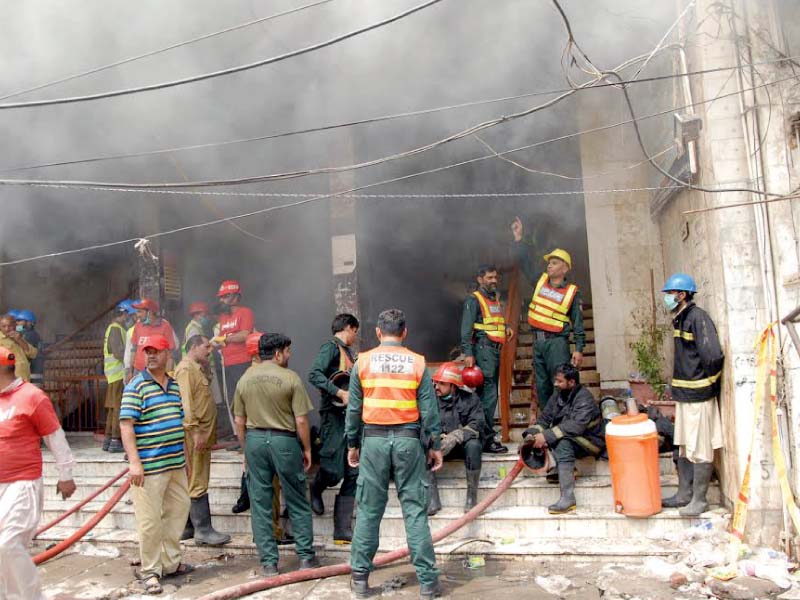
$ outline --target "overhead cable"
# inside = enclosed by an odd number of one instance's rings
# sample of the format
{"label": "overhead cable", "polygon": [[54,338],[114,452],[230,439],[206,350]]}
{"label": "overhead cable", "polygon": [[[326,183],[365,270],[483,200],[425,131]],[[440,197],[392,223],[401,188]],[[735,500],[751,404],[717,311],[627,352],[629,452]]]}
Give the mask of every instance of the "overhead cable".
{"label": "overhead cable", "polygon": [[427,1],[388,18],[319,43],[308,46],[259,61],[202,74],[159,83],[92,94],[43,100],[0,104],[0,110],[57,105],[75,103],[134,94],[150,91],[164,89],[219,77],[257,68],[322,49],[395,22],[443,1],[444,0],[427,0]]}

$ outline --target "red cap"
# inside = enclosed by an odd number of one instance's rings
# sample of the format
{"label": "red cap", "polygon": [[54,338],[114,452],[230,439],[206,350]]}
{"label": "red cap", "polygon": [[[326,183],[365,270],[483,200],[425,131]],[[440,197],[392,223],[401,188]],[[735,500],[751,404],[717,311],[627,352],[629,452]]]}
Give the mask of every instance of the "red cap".
{"label": "red cap", "polygon": [[239,282],[235,280],[226,280],[221,283],[217,296],[220,297],[230,294],[241,294],[241,288]]}
{"label": "red cap", "polygon": [[0,346],[0,366],[15,366],[15,355],[7,348],[3,346]]}
{"label": "red cap", "polygon": [[158,334],[154,335],[145,337],[141,344],[142,348],[146,350],[148,348],[153,348],[160,351],[163,350],[170,349],[171,345],[165,336]]}
{"label": "red cap", "polygon": [[154,300],[145,298],[137,302],[132,304],[132,307],[136,309],[145,310],[152,312],[157,313],[159,309],[159,304]]}
{"label": "red cap", "polygon": [[250,356],[256,356],[259,351],[258,347],[259,345],[259,341],[263,333],[257,331],[253,331],[246,339],[245,346],[247,351]]}
{"label": "red cap", "polygon": [[189,305],[188,313],[190,316],[202,312],[209,313],[209,305],[205,302],[194,302]]}

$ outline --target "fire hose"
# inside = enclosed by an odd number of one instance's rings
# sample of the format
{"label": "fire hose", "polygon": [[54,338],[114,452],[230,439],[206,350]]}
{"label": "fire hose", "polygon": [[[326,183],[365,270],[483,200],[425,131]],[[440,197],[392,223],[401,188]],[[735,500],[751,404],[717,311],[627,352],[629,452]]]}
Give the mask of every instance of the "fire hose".
{"label": "fire hose", "polygon": [[[197,600],[231,600],[260,591],[309,580],[327,578],[349,574],[351,570],[350,565],[346,563],[297,571],[236,585],[225,589],[202,596]],[[459,519],[436,531],[432,536],[433,542],[436,543],[447,537],[475,519],[508,489],[525,466],[521,458],[506,476],[490,494]],[[405,557],[409,555],[409,548],[405,547],[378,556],[374,561],[375,566],[383,566]]]}

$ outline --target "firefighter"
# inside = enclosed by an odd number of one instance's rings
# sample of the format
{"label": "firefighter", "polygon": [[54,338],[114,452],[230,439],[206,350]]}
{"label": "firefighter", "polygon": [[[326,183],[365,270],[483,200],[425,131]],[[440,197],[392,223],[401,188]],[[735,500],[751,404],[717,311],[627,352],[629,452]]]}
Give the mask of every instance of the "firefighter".
{"label": "firefighter", "polygon": [[588,456],[598,457],[605,448],[604,421],[600,409],[591,392],[580,384],[578,369],[570,363],[564,363],[556,368],[554,383],[555,389],[542,412],[538,417],[535,425],[522,433],[525,441],[532,440],[535,449],[549,448],[555,457],[560,488],[560,499],[548,507],[549,514],[565,514],[576,510],[574,465],[577,458]]}
{"label": "firefighter", "polygon": [[[442,434],[441,450],[444,457],[452,459],[465,459],[467,488],[464,510],[466,513],[476,505],[482,461],[481,455],[483,446],[482,439],[484,428],[484,414],[479,398],[476,394],[465,389],[461,376],[461,366],[453,361],[441,364],[432,378],[438,402],[439,412]],[[428,509],[428,515],[436,514],[441,508],[435,473],[430,472],[429,477],[431,498]]]}
{"label": "firefighter", "polygon": [[146,356],[141,342],[146,337],[161,335],[170,343],[170,349],[166,369],[170,373],[174,366],[174,360],[173,353],[177,348],[179,344],[177,337],[170,323],[160,316],[158,303],[154,300],[144,298],[131,305],[137,311],[138,319],[134,326],[130,339],[133,371],[129,379],[133,378],[137,374],[145,370],[146,366]]}
{"label": "firefighter", "polygon": [[[533,285],[534,290],[528,311],[528,322],[533,329],[534,345],[534,376],[539,406],[543,409],[553,393],[553,383],[556,367],[568,362],[578,368],[582,365],[585,342],[581,297],[577,284],[567,282],[567,275],[572,267],[571,255],[558,247],[543,257],[547,264],[545,273],[538,274],[533,267],[525,245],[522,241],[524,227],[517,216],[511,227],[514,240],[514,255],[523,272]],[[575,345],[575,351],[570,354],[570,333]]]}
{"label": "firefighter", "polygon": [[358,471],[347,464],[347,447],[344,435],[346,409],[348,401],[348,391],[339,387],[331,380],[335,374],[347,381],[354,362],[353,347],[358,337],[359,321],[354,315],[344,313],[336,316],[331,325],[332,337],[322,345],[313,363],[308,376],[309,383],[318,389],[321,395],[320,411],[320,466],[311,488],[311,509],[318,515],[324,514],[324,505],[322,495],[325,489],[342,482],[334,503],[334,545],[349,544],[352,539],[352,520]]}
{"label": "firefighter", "polygon": [[17,317],[7,314],[0,317],[0,345],[8,349],[15,357],[15,375],[26,382],[30,382],[31,374],[30,361],[38,356],[38,350],[27,342],[20,332],[17,331]]}
{"label": "firefighter", "polygon": [[498,269],[493,265],[480,265],[476,274],[478,289],[469,295],[464,301],[460,331],[461,349],[467,367],[478,366],[483,373],[484,382],[479,391],[481,402],[484,412],[484,427],[482,438],[484,442],[484,451],[491,453],[506,453],[509,449],[495,440],[494,421],[498,398],[498,382],[500,363],[500,351],[506,340],[512,338],[514,333],[505,322],[503,308],[497,291],[498,279]]}
{"label": "firefighter", "polygon": [[352,371],[346,421],[349,466],[359,469],[357,498],[358,512],[351,550],[351,591],[359,598],[369,597],[368,576],[374,568],[373,559],[378,547],[380,522],[386,507],[390,479],[394,480],[401,506],[410,554],[420,586],[420,598],[433,598],[440,593],[433,545],[427,515],[429,497],[424,448],[430,439],[431,448],[427,454],[427,460],[432,462],[431,471],[440,470],[442,462],[439,415],[430,376],[427,371],[424,358],[402,346],[407,334],[405,314],[400,309],[389,309],[379,314],[375,333],[381,345],[360,355]]}
{"label": "firefighter", "polygon": [[254,315],[251,309],[241,305],[242,290],[239,282],[235,280],[226,280],[221,283],[217,296],[220,302],[219,329],[218,336],[213,339],[220,343],[225,377],[226,390],[228,401],[233,397],[238,381],[251,364],[251,358],[247,351],[245,344],[247,338],[254,328]]}
{"label": "firefighter", "polygon": [[106,329],[104,336],[103,353],[104,359],[103,368],[107,383],[107,390],[105,399],[106,417],[105,435],[102,447],[103,451],[115,453],[120,453],[124,451],[120,435],[119,420],[119,415],[124,385],[124,365],[123,361],[126,341],[126,332],[132,321],[132,317],[136,312],[132,305],[133,300],[123,300],[116,307],[112,321]]}
{"label": "firefighter", "polygon": [[37,319],[33,311],[27,309],[18,311],[16,329],[29,344],[29,345],[37,350],[37,356],[30,361],[31,377],[30,382],[41,389],[44,382],[44,355],[41,346],[41,338],[36,328]]}
{"label": "firefighter", "polygon": [[[184,331],[182,352],[184,358],[186,356],[185,345],[192,336],[197,335],[201,335],[212,338],[213,324],[210,315],[209,305],[205,302],[192,302],[189,306],[188,312],[190,316],[190,320],[187,324]],[[220,405],[223,401],[218,380],[217,365],[213,351],[208,358],[209,371],[211,376],[210,387],[215,404]]]}
{"label": "firefighter", "polygon": [[663,288],[665,305],[673,316],[674,344],[674,365],[671,383],[672,397],[676,404],[674,443],[679,449],[677,464],[679,487],[676,494],[662,501],[663,507],[681,507],[680,514],[684,516],[698,516],[708,509],[707,492],[713,472],[714,450],[723,447],[721,419],[717,400],[724,357],[714,322],[706,312],[695,304],[693,298],[697,288],[693,277],[683,273],[676,273],[669,277]]}

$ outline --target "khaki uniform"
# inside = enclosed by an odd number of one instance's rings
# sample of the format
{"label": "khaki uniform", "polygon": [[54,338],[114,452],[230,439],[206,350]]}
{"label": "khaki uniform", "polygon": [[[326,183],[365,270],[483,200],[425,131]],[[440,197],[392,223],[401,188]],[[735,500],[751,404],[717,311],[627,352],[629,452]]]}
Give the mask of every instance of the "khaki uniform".
{"label": "khaki uniform", "polygon": [[30,350],[27,354],[18,343],[0,331],[0,345],[9,349],[15,356],[15,376],[21,378],[26,382],[30,382],[31,371],[30,368],[30,359],[35,358],[38,354],[38,350],[34,347],[30,346]]}
{"label": "khaki uniform", "polygon": [[[185,446],[189,468],[189,494],[191,498],[197,498],[207,494],[210,474],[211,454],[210,447],[216,443],[216,431],[217,411],[210,388],[210,375],[205,371],[200,363],[185,357],[178,365],[175,371],[175,378],[180,388],[184,414]],[[192,435],[195,431],[208,435],[207,447],[202,450],[195,449]]]}

